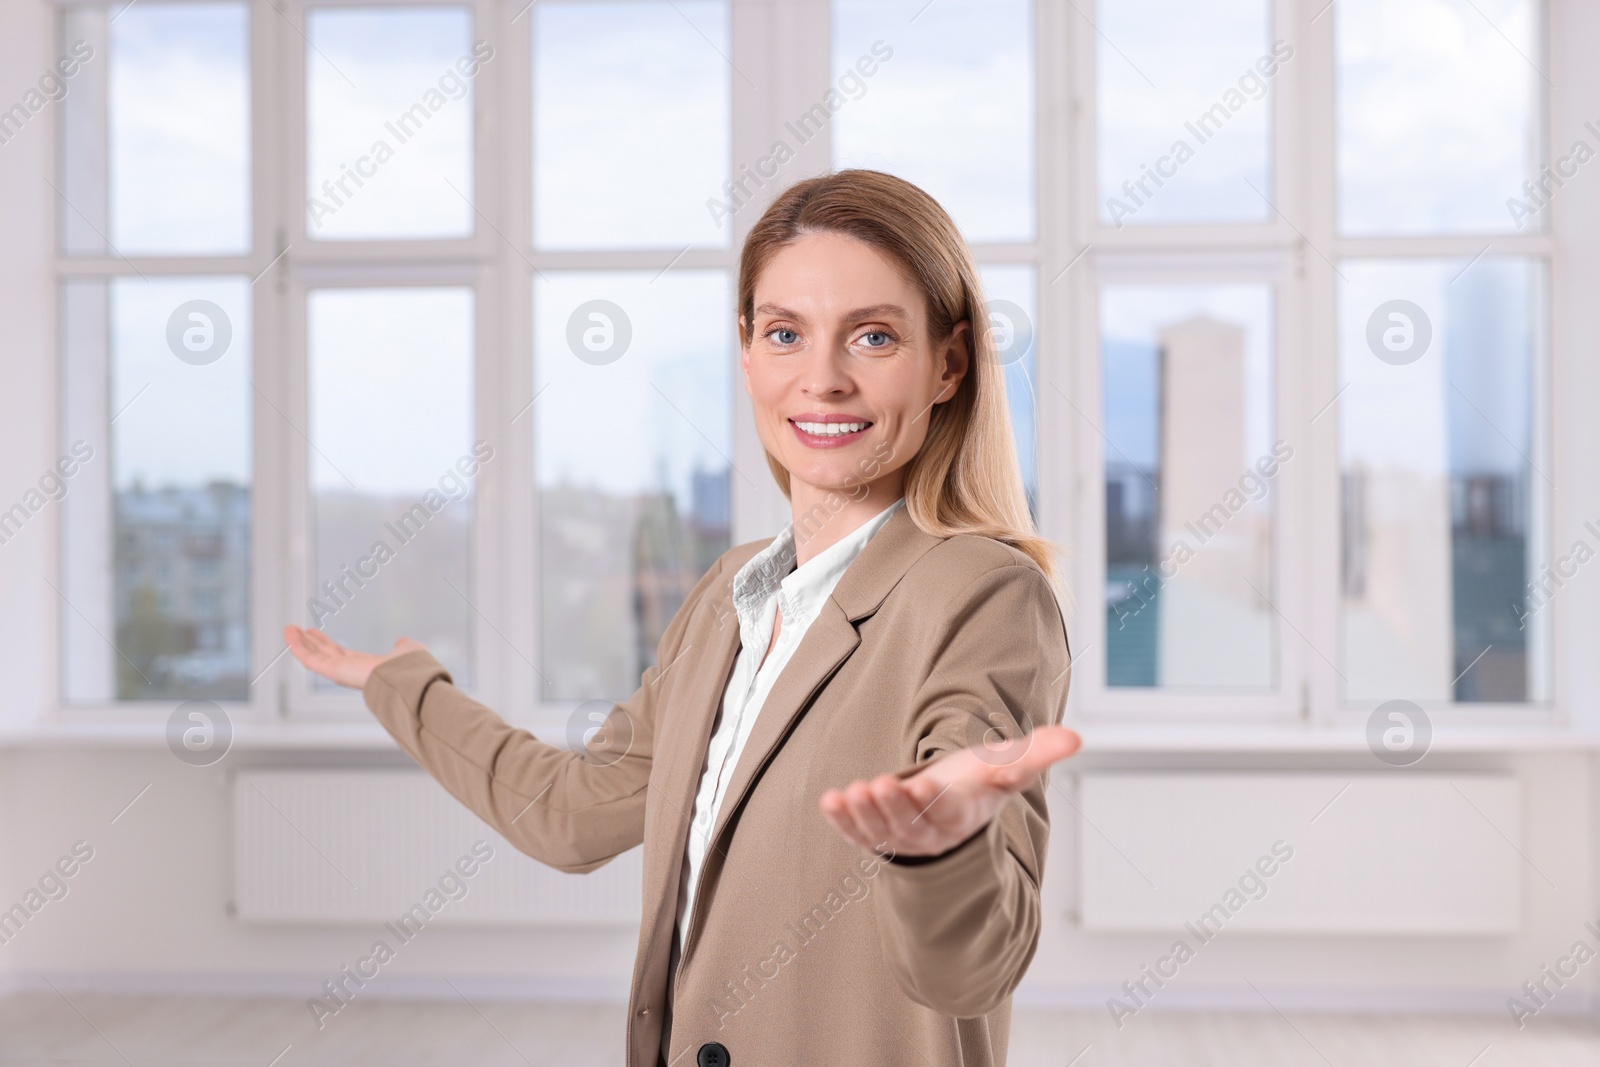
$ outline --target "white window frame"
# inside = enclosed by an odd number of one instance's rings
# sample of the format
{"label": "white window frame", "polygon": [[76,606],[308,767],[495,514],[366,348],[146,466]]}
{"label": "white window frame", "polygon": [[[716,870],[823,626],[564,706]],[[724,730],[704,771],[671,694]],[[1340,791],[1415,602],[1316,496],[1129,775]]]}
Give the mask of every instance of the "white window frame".
{"label": "white window frame", "polygon": [[[1074,675],[1073,715],[1087,721],[1220,723],[1250,721],[1351,727],[1363,724],[1373,708],[1342,698],[1339,674],[1340,461],[1337,418],[1323,413],[1338,392],[1337,276],[1332,263],[1364,256],[1474,256],[1490,241],[1498,253],[1543,257],[1547,270],[1556,241],[1551,233],[1356,238],[1338,235],[1335,216],[1335,8],[1324,0],[1270,0],[1269,40],[1286,39],[1295,47],[1295,59],[1281,67],[1272,84],[1271,213],[1264,224],[1103,226],[1098,217],[1095,120],[1097,37],[1088,9],[1068,17],[1075,166],[1069,232],[1081,236],[1067,247],[1090,251],[1058,313],[1074,324],[1070,363],[1075,407],[1086,414],[1100,411],[1099,341],[1096,317],[1100,284],[1129,281],[1255,280],[1273,283],[1275,433],[1297,449],[1276,478],[1273,605],[1277,613],[1277,686],[1266,694],[1207,694],[1107,686],[1105,680],[1103,444],[1097,430],[1064,404],[1041,424],[1076,426],[1068,435],[1076,461],[1062,465],[1077,472],[1070,542],[1077,546],[1075,631],[1084,654]],[[1546,726],[1560,721],[1553,701],[1519,703],[1421,703],[1425,711],[1440,724]],[[1535,350],[1535,463],[1548,471],[1548,346]],[[1549,552],[1541,483],[1529,529],[1536,559]],[[1540,93],[1540,122],[1548,144],[1551,99]],[[1547,5],[1541,9],[1542,40],[1549,40],[1550,19]],[[1553,679],[1553,661],[1541,668]]]}
{"label": "white window frame", "polygon": [[[1338,663],[1339,460],[1336,417],[1292,435],[1337,394],[1336,275],[1324,257],[1474,255],[1490,240],[1496,253],[1538,256],[1546,263],[1550,345],[1538,353],[1537,464],[1549,472],[1577,446],[1558,452],[1552,428],[1551,350],[1576,338],[1573,279],[1595,279],[1593,258],[1565,276],[1574,221],[1559,205],[1541,234],[1342,238],[1334,227],[1334,23],[1321,0],[1270,0],[1274,30],[1297,50],[1272,83],[1272,214],[1265,224],[1104,227],[1097,209],[1093,7],[1035,0],[1035,231],[1031,241],[974,244],[979,264],[1028,264],[1035,276],[1038,511],[1042,532],[1062,545],[1069,565],[1068,619],[1078,660],[1068,714],[1085,721],[1355,725],[1371,710],[1342,703],[1329,657]],[[473,578],[476,696],[529,726],[563,722],[571,704],[542,704],[537,683],[539,519],[534,473],[533,281],[536,271],[710,269],[736,273],[739,245],[760,211],[754,204],[736,214],[726,248],[541,251],[532,243],[532,10],[521,0],[446,0],[474,11],[473,39],[490,39],[497,53],[474,80],[474,234],[446,241],[313,241],[305,236],[304,19],[307,7],[405,6],[442,0],[251,0],[252,251],[235,257],[55,257],[57,281],[143,273],[259,275],[253,290],[252,650],[260,679],[248,701],[222,705],[237,723],[348,721],[363,717],[358,695],[316,693],[285,653],[278,631],[285,621],[302,621],[310,585],[305,306],[309,288],[372,285],[471,285],[476,298],[476,433],[497,447],[474,488]],[[1275,434],[1296,445],[1296,458],[1278,476],[1274,521],[1278,685],[1267,694],[1204,694],[1109,688],[1104,682],[1103,445],[1086,417],[1101,410],[1097,294],[1106,281],[1260,281],[1273,286]],[[760,92],[734,80],[729,170],[765,155],[785,119],[820,101],[832,80],[828,0],[729,0],[732,61],[762,74]],[[1551,698],[1546,704],[1447,704],[1426,708],[1445,722],[1527,726],[1565,722],[1561,626],[1595,600],[1574,595],[1560,608],[1546,668]],[[788,518],[787,503],[767,479],[754,489],[734,477],[731,490],[733,544],[770,534]],[[56,719],[116,723],[165,721],[165,702],[67,707],[57,696]],[[734,462],[747,472],[766,470],[759,438],[733,361]],[[763,196],[794,179],[832,167],[828,131],[806,143]],[[1582,124],[1582,100],[1547,96],[1542,109],[1544,140]],[[1576,78],[1577,49],[1546,46],[1545,71],[1557,85]],[[1532,529],[1546,554],[1553,546],[1554,502],[1542,499]],[[1542,21],[1550,43],[1571,0],[1547,0]]]}

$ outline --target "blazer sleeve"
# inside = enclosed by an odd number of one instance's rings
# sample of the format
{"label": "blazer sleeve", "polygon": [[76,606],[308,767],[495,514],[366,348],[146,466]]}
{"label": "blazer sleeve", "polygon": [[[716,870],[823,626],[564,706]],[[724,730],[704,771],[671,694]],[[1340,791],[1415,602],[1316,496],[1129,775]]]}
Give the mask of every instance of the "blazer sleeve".
{"label": "blazer sleeve", "polygon": [[[1047,785],[1043,777],[1009,800],[983,830],[951,851],[925,862],[881,864],[875,905],[882,952],[901,986],[913,1000],[945,1015],[976,1018],[996,1008],[1014,991],[1036,951],[1040,927],[1040,885],[1048,838]],[[983,741],[1022,736],[1038,724],[1061,722],[1069,679],[1069,650],[1060,608],[1046,577],[1033,565],[1004,564],[979,576],[954,599],[929,651],[926,677],[914,698],[912,724],[917,764],[900,773],[911,775],[929,760]]]}
{"label": "blazer sleeve", "polygon": [[367,707],[416,763],[519,850],[556,869],[577,874],[595,869],[643,841],[645,800],[661,710],[674,678],[690,668],[675,662],[691,650],[682,646],[689,618],[721,570],[720,560],[695,586],[671,620],[659,643],[657,664],[646,668],[636,693],[614,707],[583,749],[569,749],[545,743],[526,730],[509,725],[498,714],[456,688],[447,670],[425,649],[409,652],[378,665],[362,690]]}

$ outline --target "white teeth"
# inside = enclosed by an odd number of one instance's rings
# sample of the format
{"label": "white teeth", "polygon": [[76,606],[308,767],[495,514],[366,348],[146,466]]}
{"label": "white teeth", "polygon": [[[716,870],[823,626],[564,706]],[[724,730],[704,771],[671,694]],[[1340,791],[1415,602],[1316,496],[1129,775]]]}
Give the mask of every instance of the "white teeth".
{"label": "white teeth", "polygon": [[847,423],[837,422],[828,423],[798,422],[794,424],[807,433],[820,436],[835,436],[857,432],[865,429],[870,424],[866,422],[851,422]]}

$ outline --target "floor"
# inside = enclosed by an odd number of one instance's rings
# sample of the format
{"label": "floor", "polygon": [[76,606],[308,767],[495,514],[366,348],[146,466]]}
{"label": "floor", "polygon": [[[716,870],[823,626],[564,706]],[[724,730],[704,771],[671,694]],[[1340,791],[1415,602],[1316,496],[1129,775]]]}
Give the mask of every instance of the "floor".
{"label": "floor", "polygon": [[[614,1067],[621,1042],[621,1008],[499,1004],[383,1002],[353,1003],[318,1031],[305,1004],[291,1001],[31,993],[0,1000],[0,1067],[59,1065],[329,1067]],[[1544,1018],[1517,1032],[1509,1017],[1392,1016],[1148,1013],[1127,1021],[1120,1032],[1104,1013],[1017,1012],[1010,1067],[1503,1067],[1594,1067],[1600,1063],[1600,1029],[1588,1022]]]}

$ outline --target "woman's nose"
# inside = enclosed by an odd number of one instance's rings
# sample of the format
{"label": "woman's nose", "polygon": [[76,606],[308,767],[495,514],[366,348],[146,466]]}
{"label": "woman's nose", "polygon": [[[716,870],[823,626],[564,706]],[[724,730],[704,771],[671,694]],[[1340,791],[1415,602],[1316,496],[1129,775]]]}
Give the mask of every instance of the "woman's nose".
{"label": "woman's nose", "polygon": [[845,365],[845,352],[829,347],[815,350],[807,364],[801,378],[802,390],[810,395],[829,396],[848,392],[853,384]]}

